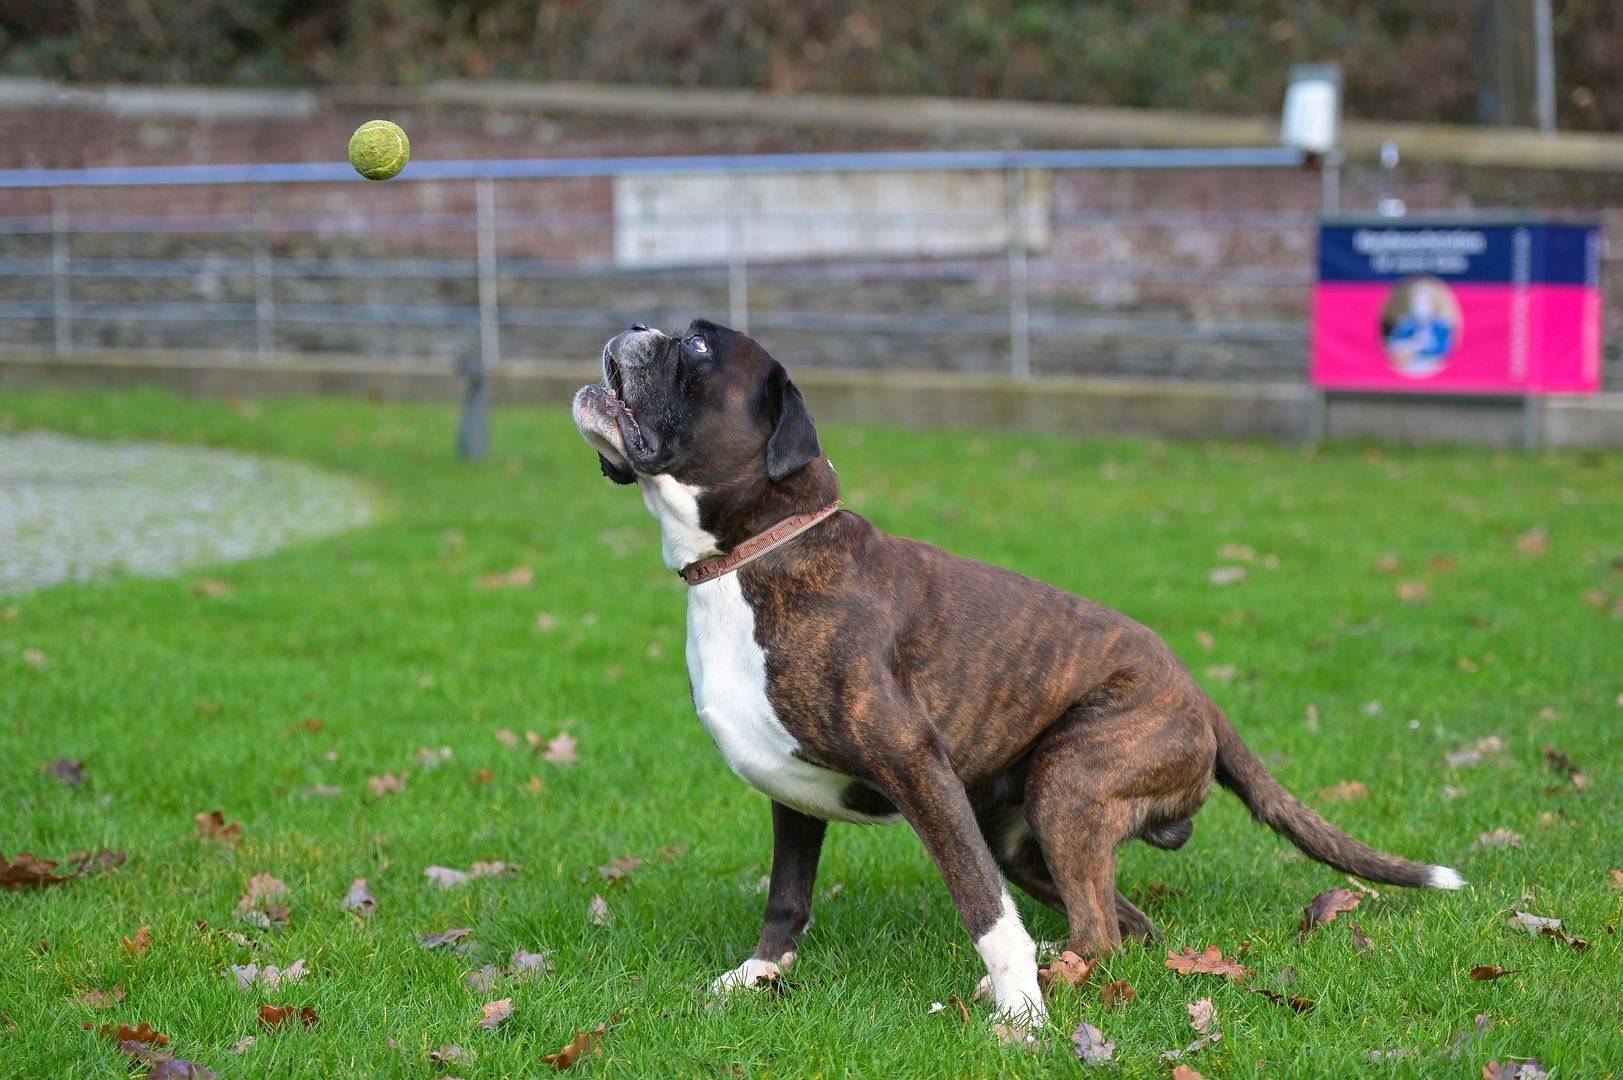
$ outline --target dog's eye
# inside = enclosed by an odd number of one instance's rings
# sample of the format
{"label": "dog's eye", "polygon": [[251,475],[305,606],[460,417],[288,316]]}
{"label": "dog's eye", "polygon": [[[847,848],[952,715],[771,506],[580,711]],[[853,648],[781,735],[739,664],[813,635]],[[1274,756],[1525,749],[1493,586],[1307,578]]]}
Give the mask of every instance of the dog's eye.
{"label": "dog's eye", "polygon": [[688,341],[689,346],[695,351],[701,353],[705,353],[709,352],[707,343],[701,335],[695,334],[690,337]]}

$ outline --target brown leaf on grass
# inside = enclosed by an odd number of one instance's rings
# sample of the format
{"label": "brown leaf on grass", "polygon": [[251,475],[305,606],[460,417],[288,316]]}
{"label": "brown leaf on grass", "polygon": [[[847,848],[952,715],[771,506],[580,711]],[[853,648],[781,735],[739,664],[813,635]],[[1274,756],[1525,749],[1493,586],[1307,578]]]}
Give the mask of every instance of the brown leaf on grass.
{"label": "brown leaf on grass", "polygon": [[421,948],[432,949],[444,945],[453,943],[474,932],[471,928],[453,928],[439,934],[426,935],[420,938]]}
{"label": "brown leaf on grass", "polygon": [[360,918],[368,918],[377,912],[379,900],[367,890],[367,878],[360,877],[353,880],[341,903],[341,910],[355,912]]}
{"label": "brown leaf on grass", "polygon": [[74,876],[92,876],[108,872],[124,864],[127,860],[127,852],[123,849],[110,849],[103,847],[95,851],[78,851],[70,854],[66,861],[75,867]]}
{"label": "brown leaf on grass", "polygon": [[274,1031],[298,1021],[306,1031],[320,1024],[320,1018],[314,1009],[310,1007],[277,1006],[265,1005],[259,1009],[259,1023],[267,1030]]}
{"label": "brown leaf on grass", "polygon": [[256,1037],[252,1036],[247,1036],[235,1043],[227,1052],[239,1056],[245,1054],[248,1047],[254,1045],[257,1041]]}
{"label": "brown leaf on grass", "polygon": [[200,840],[220,842],[229,845],[235,845],[242,838],[242,826],[240,822],[232,822],[228,825],[223,811],[218,809],[206,813],[196,814],[197,834]]}
{"label": "brown leaf on grass", "polygon": [[1623,870],[1611,869],[1609,873],[1612,879],[1609,888],[1616,890],[1623,890]]}
{"label": "brown leaf on grass", "polygon": [[479,970],[466,973],[463,981],[467,987],[477,993],[483,994],[491,992],[502,979],[504,975],[502,968],[492,964],[483,965]]}
{"label": "brown leaf on grass", "polygon": [[512,997],[488,1002],[481,1005],[484,1015],[477,1025],[481,1029],[494,1030],[508,1020],[512,1015],[514,1010]]}
{"label": "brown leaf on grass", "polygon": [[1204,998],[1186,1006],[1190,1017],[1191,1024],[1198,1035],[1206,1035],[1216,1021],[1216,1013],[1215,1006],[1210,998]]}
{"label": "brown leaf on grass", "polygon": [[1384,573],[1394,573],[1401,567],[1401,558],[1394,552],[1387,552],[1375,560],[1374,567]]}
{"label": "brown leaf on grass", "polygon": [[1567,945],[1576,951],[1582,952],[1592,948],[1589,941],[1571,936],[1566,933],[1557,925],[1556,927],[1544,927],[1539,932],[1541,936],[1552,937]]}
{"label": "brown leaf on grass", "polygon": [[1355,920],[1349,917],[1349,924],[1355,951],[1365,951],[1373,947],[1373,941],[1365,935],[1359,923]]}
{"label": "brown leaf on grass", "polygon": [[497,741],[508,747],[517,747],[520,742],[520,737],[516,732],[509,728],[504,727],[495,732],[494,736]]}
{"label": "brown leaf on grass", "polygon": [[1078,1025],[1071,1035],[1077,1057],[1086,1065],[1095,1067],[1112,1063],[1116,1041],[1105,1041],[1101,1031],[1083,1020]]}
{"label": "brown leaf on grass", "polygon": [[81,1023],[82,1028],[95,1031],[100,1035],[113,1041],[122,1049],[125,1043],[134,1043],[149,1050],[169,1045],[170,1041],[169,1037],[153,1030],[147,1022],[141,1022],[136,1028],[125,1024],[96,1026],[86,1023]]}
{"label": "brown leaf on grass", "polygon": [[488,861],[476,861],[470,867],[469,876],[474,878],[511,876],[518,872],[518,866],[499,860],[490,860]]}
{"label": "brown leaf on grass", "polygon": [[47,657],[42,651],[36,648],[24,649],[22,656],[25,662],[37,670],[41,669],[47,664]]}
{"label": "brown leaf on grass", "polygon": [[564,1046],[558,1053],[544,1056],[540,1059],[542,1063],[552,1065],[559,1071],[569,1069],[586,1056],[601,1056],[601,1050],[596,1044],[608,1033],[608,1024],[600,1023],[592,1032],[579,1032],[572,1041]]}
{"label": "brown leaf on grass", "polygon": [[546,750],[541,755],[544,760],[560,765],[570,764],[579,761],[579,756],[577,752],[578,740],[566,731],[548,741]]}
{"label": "brown leaf on grass", "polygon": [[1532,937],[1545,930],[1560,930],[1562,924],[1560,919],[1536,916],[1525,912],[1516,911],[1509,921],[1511,926],[1525,929]]}
{"label": "brown leaf on grass", "polygon": [[612,884],[622,883],[630,874],[644,864],[644,860],[627,856],[611,859],[609,865],[596,867],[597,872]]}
{"label": "brown leaf on grass", "polygon": [[1204,1076],[1189,1066],[1183,1065],[1179,1065],[1175,1067],[1172,1076],[1172,1080],[1207,1080]]}
{"label": "brown leaf on grass", "polygon": [[380,797],[392,792],[397,793],[404,792],[410,776],[410,772],[403,772],[398,777],[390,771],[379,777],[375,776],[368,778],[367,784],[374,795]]}
{"label": "brown leaf on grass", "polygon": [[469,781],[473,786],[480,786],[492,784],[495,778],[493,771],[488,768],[481,768],[470,776]]}
{"label": "brown leaf on grass", "polygon": [[29,852],[21,852],[9,863],[0,852],[0,887],[8,891],[16,891],[21,888],[44,888],[70,880],[76,875],[57,876],[53,872],[58,863],[48,860],[38,860]]}
{"label": "brown leaf on grass", "polygon": [[467,1064],[471,1056],[468,1051],[455,1044],[442,1044],[438,1049],[430,1052],[429,1057],[432,1062],[443,1064]]}
{"label": "brown leaf on grass", "polygon": [[1320,797],[1328,801],[1338,801],[1349,802],[1367,797],[1370,791],[1363,782],[1342,780],[1335,786],[1323,789],[1319,793]]}
{"label": "brown leaf on grass", "polygon": [[1540,1064],[1536,1058],[1531,1058],[1519,1063],[1508,1060],[1502,1065],[1495,1059],[1481,1069],[1484,1080],[1545,1080],[1550,1075]]}
{"label": "brown leaf on grass", "polygon": [[466,873],[450,868],[434,865],[425,868],[424,874],[431,885],[448,889],[465,884],[469,878]]}
{"label": "brown leaf on grass", "polygon": [[1336,888],[1319,893],[1304,909],[1304,917],[1299,926],[1299,932],[1305,937],[1319,926],[1328,925],[1333,922],[1338,914],[1354,910],[1363,899],[1365,893]]}
{"label": "brown leaf on grass", "polygon": [[261,969],[258,964],[238,965],[229,965],[225,974],[227,978],[233,978],[238,989],[246,993],[256,984],[268,991],[274,991],[285,985],[297,984],[309,973],[304,959],[300,958],[286,968],[268,965]]}
{"label": "brown leaf on grass", "polygon": [[137,932],[135,938],[123,937],[123,947],[135,958],[143,958],[147,953],[152,942],[151,927],[144,924]]}
{"label": "brown leaf on grass", "polygon": [[534,584],[534,572],[529,566],[518,566],[505,573],[498,572],[479,577],[475,582],[478,587],[487,589],[528,587]]}
{"label": "brown leaf on grass", "polygon": [[1545,529],[1541,527],[1536,527],[1518,537],[1516,543],[1517,549],[1526,554],[1537,555],[1546,554],[1550,549],[1550,545]]}
{"label": "brown leaf on grass", "polygon": [[1181,955],[1168,951],[1166,967],[1184,974],[1195,974],[1208,973],[1222,975],[1242,982],[1254,973],[1243,966],[1234,958],[1224,959],[1220,947],[1213,945],[1198,954],[1193,948],[1183,948]]}
{"label": "brown leaf on grass", "polygon": [[1501,827],[1496,829],[1491,833],[1484,832],[1479,835],[1479,839],[1471,845],[1471,850],[1477,850],[1483,848],[1488,848],[1504,850],[1513,848],[1521,849],[1523,838],[1521,834]]}
{"label": "brown leaf on grass", "polygon": [[89,779],[85,774],[85,761],[63,758],[41,763],[39,773],[54,779],[71,788],[82,787]]}
{"label": "brown leaf on grass", "polygon": [[71,1002],[92,1009],[104,1009],[111,1008],[126,998],[126,993],[121,985],[114,985],[111,991],[104,991],[98,987],[94,987],[85,994],[70,999]]}
{"label": "brown leaf on grass", "polygon": [[1490,965],[1479,965],[1470,970],[1470,976],[1473,980],[1482,981],[1493,981],[1509,974],[1521,972],[1525,969],[1505,969]]}
{"label": "brown leaf on grass", "polygon": [[1130,984],[1124,980],[1117,980],[1104,985],[1101,991],[1101,1001],[1109,1010],[1124,1009],[1130,1006],[1136,997],[1136,993]]}
{"label": "brown leaf on grass", "polygon": [[588,919],[595,925],[605,925],[612,921],[614,913],[601,894],[595,894],[588,906]]}
{"label": "brown leaf on grass", "polygon": [[1088,960],[1069,950],[1038,969],[1037,978],[1038,984],[1045,994],[1062,989],[1075,989],[1089,978],[1097,962]]}
{"label": "brown leaf on grass", "polygon": [[155,1056],[151,1070],[147,1073],[146,1080],[216,1080],[218,1074],[205,1066],[185,1059],[162,1056]]}
{"label": "brown leaf on grass", "polygon": [[282,881],[269,874],[256,874],[249,879],[248,888],[232,912],[235,918],[264,928],[288,923],[291,913],[291,906],[287,902],[291,892]]}
{"label": "brown leaf on grass", "polygon": [[1288,997],[1270,989],[1258,987],[1250,987],[1249,992],[1260,994],[1277,1004],[1291,1008],[1295,1012],[1301,1013],[1311,1011],[1317,1003],[1312,1000],[1302,997]]}
{"label": "brown leaf on grass", "polygon": [[1400,582],[1397,588],[1397,596],[1401,601],[1409,603],[1423,603],[1431,597],[1432,591],[1427,582],[1416,580]]}

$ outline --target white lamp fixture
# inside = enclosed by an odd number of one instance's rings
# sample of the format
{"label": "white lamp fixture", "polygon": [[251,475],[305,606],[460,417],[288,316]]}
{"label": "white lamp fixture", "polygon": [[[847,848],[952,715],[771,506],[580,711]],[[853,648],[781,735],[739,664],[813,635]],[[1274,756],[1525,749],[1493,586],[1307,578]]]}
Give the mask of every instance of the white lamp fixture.
{"label": "white lamp fixture", "polygon": [[1326,155],[1335,148],[1338,140],[1341,105],[1342,73],[1338,64],[1298,64],[1291,67],[1282,116],[1281,141],[1285,145],[1319,155]]}

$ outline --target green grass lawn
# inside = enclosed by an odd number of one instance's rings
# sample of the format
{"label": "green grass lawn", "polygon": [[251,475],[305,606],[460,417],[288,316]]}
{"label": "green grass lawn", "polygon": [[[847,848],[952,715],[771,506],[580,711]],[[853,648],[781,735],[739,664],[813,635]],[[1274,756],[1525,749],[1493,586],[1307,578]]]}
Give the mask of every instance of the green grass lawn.
{"label": "green grass lawn", "polygon": [[[563,410],[503,410],[495,420],[493,461],[468,466],[453,459],[451,408],[303,399],[233,406],[151,394],[0,394],[0,425],[110,438],[152,438],[280,454],[360,477],[374,486],[380,512],[365,530],[177,578],[63,586],[0,601],[0,850],[54,859],[103,845],[129,852],[121,869],[0,901],[0,1076],[125,1077],[126,1059],[80,1023],[151,1023],[179,1054],[230,1076],[531,1077],[576,1032],[618,1018],[584,1073],[611,1077],[1084,1075],[1067,1038],[1081,1017],[1104,1030],[1124,1076],[1169,1077],[1160,1053],[1193,1041],[1186,1004],[1212,997],[1225,1038],[1187,1061],[1206,1077],[1477,1076],[1488,1061],[1535,1056],[1558,1077],[1608,1077],[1623,1071],[1622,895],[1609,871],[1622,868],[1623,454],[1161,444],[825,426],[824,444],[844,477],[846,502],[887,530],[1005,565],[1118,608],[1163,634],[1285,784],[1350,832],[1390,852],[1457,867],[1472,884],[1459,894],[1382,889],[1353,913],[1374,947],[1356,952],[1346,916],[1300,941],[1302,907],[1345,877],[1300,857],[1217,791],[1182,852],[1124,848],[1120,883],[1167,931],[1164,944],[1115,954],[1081,989],[1055,998],[1047,1048],[1001,1049],[984,1008],[928,1010],[972,990],[983,969],[936,872],[909,830],[833,825],[818,885],[817,923],[783,992],[716,1003],[697,991],[754,948],[771,850],[767,800],[730,775],[691,711],[683,665],[683,588],[659,563],[656,531],[635,493],[609,485]],[[551,976],[488,994],[466,988],[464,974],[520,949],[550,951]],[[253,874],[273,874],[291,888],[289,925],[266,932],[232,919]],[[1214,945],[1257,972],[1245,985],[1166,970],[1166,949]],[[313,973],[294,987],[243,993],[223,974],[229,965],[303,960]],[[423,869],[499,858],[519,873],[436,890]],[[314,1007],[318,1028],[266,1034],[256,1019],[261,1004]],[[1514,910],[1560,918],[1589,951],[1508,928]],[[195,814],[219,808],[243,827],[236,847],[196,840]],[[545,762],[523,738],[577,737],[578,764]],[[352,879],[365,876],[380,904],[369,920],[340,909]],[[420,948],[419,935],[472,927],[472,954]],[[83,759],[90,782],[75,790],[38,771],[54,758]],[[1063,938],[1063,920],[1019,896],[1035,938]],[[478,1029],[482,1002],[512,996],[515,1013],[499,1030]],[[1118,979],[1137,991],[1126,1012],[1107,1012],[1099,987]],[[1545,760],[1545,743],[1566,752],[1587,781],[1581,791]],[[69,1000],[117,983],[128,998],[99,1012]],[[1255,985],[1317,1002],[1301,1015],[1247,990]],[[534,584],[480,588],[478,578],[528,566]],[[646,860],[619,883],[595,869],[622,855]],[[406,790],[374,796],[367,778],[406,771]],[[1485,1012],[1495,1025],[1450,1058],[1445,1053]],[[1497,828],[1521,834],[1519,848],[1472,847]],[[1468,977],[1477,964],[1523,970],[1490,983]],[[1420,1057],[1370,1064],[1370,1051],[1417,1047]],[[139,959],[121,944],[147,924],[153,942]],[[1224,565],[1244,568],[1245,580],[1218,587],[1207,576]],[[455,754],[430,771],[415,755],[445,745]],[[429,1060],[443,1043],[469,1052],[460,1065]],[[1446,758],[1491,736],[1473,767]],[[587,919],[594,893],[614,911],[605,926]],[[1320,793],[1347,781],[1368,790],[1347,800]]]}

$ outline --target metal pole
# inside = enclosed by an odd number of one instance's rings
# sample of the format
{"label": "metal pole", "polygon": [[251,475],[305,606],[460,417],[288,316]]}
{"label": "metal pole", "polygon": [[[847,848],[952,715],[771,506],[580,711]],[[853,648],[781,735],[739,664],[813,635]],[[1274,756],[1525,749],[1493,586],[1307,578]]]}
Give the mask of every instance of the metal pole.
{"label": "metal pole", "polygon": [[1025,199],[1026,179],[1024,169],[1012,168],[1007,171],[1008,293],[1010,333],[1010,355],[1011,373],[1014,378],[1023,380],[1031,378],[1029,319],[1027,288],[1028,282]]}
{"label": "metal pole", "polygon": [[1341,211],[1340,168],[1346,156],[1339,148],[1333,148],[1324,155],[1322,162],[1322,197],[1323,213],[1327,215],[1339,215]]}
{"label": "metal pole", "polygon": [[55,352],[58,357],[72,355],[72,314],[69,242],[69,219],[62,187],[52,187],[51,192],[52,209],[51,216],[53,245],[52,252],[52,267],[54,294]]}
{"label": "metal pole", "polygon": [[257,354],[263,360],[268,360],[275,355],[274,269],[267,238],[270,219],[268,211],[268,189],[264,183],[254,185],[253,200],[254,262],[256,309]]}
{"label": "metal pole", "polygon": [[1538,127],[1545,132],[1554,132],[1556,127],[1555,72],[1552,17],[1550,0],[1533,0],[1534,34],[1535,38],[1536,100]]}
{"label": "metal pole", "polygon": [[727,211],[727,248],[729,295],[729,318],[732,328],[747,334],[749,329],[749,317],[746,240],[743,201],[743,181],[737,174],[728,173],[726,183]]}
{"label": "metal pole", "polygon": [[489,453],[490,379],[500,360],[498,333],[497,274],[494,192],[493,180],[487,176],[475,179],[476,236],[480,316],[480,350],[477,362],[470,365],[458,437],[458,452],[464,460],[483,460]]}

